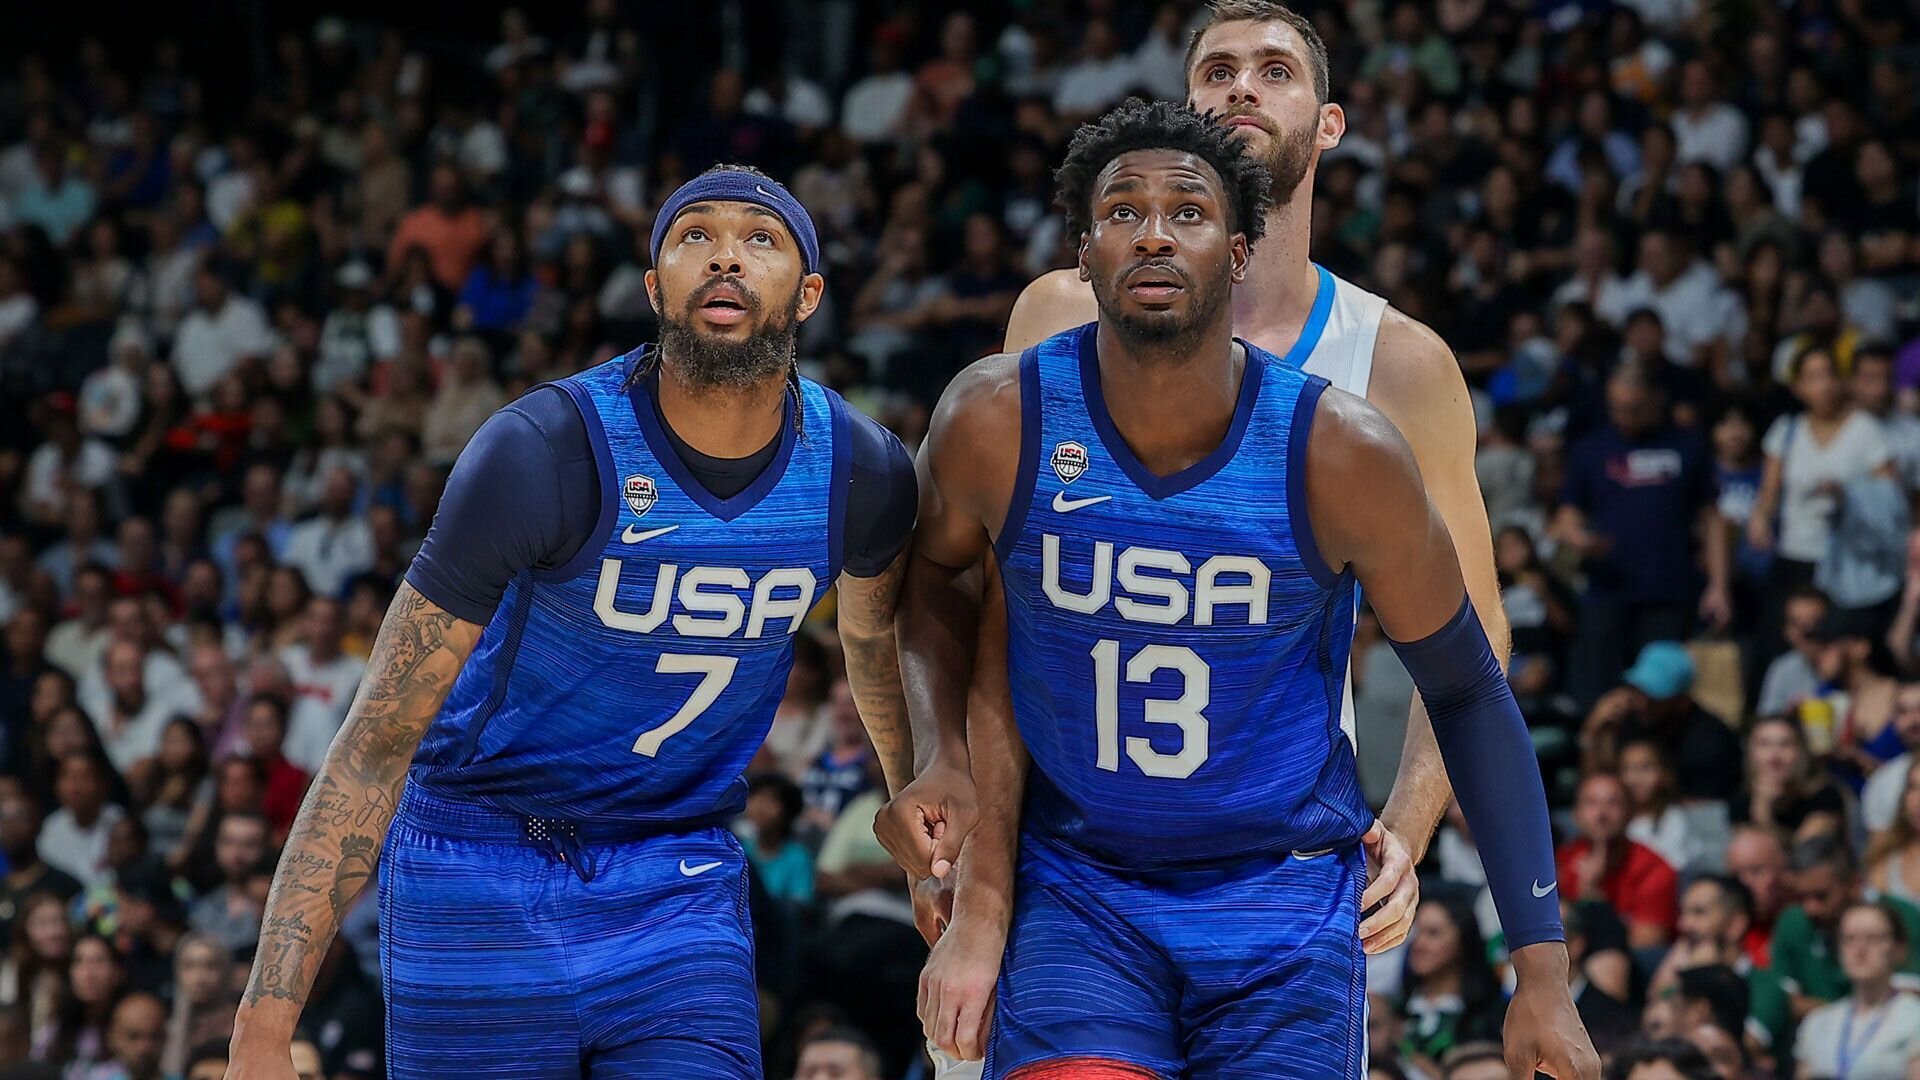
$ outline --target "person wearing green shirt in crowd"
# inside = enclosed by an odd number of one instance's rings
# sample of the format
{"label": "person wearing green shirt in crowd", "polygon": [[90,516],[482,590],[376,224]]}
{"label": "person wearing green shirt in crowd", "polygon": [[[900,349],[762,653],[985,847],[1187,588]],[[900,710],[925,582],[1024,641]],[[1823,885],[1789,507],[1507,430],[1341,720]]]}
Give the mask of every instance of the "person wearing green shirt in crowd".
{"label": "person wearing green shirt in crowd", "polygon": [[1681,972],[1705,966],[1725,966],[1744,979],[1748,992],[1746,1033],[1767,1053],[1781,1060],[1790,1056],[1795,1019],[1789,995],[1778,973],[1755,965],[1743,946],[1756,916],[1753,894],[1734,877],[1708,874],[1695,878],[1681,894],[1677,938],[1650,982],[1649,993],[1659,996],[1674,986]]}
{"label": "person wearing green shirt in crowd", "polygon": [[[1849,848],[1837,837],[1821,835],[1803,841],[1793,850],[1789,871],[1792,889],[1799,902],[1786,909],[1777,921],[1772,948],[1772,968],[1790,993],[1796,1021],[1822,1004],[1846,997],[1851,985],[1842,967],[1835,938],[1840,916],[1849,905],[1863,898],[1861,876]],[[1920,939],[1920,908],[1889,896],[1882,901],[1904,924],[1909,940]],[[1896,987],[1920,988],[1920,953],[1910,949],[1894,979]]]}
{"label": "person wearing green shirt in crowd", "polygon": [[795,912],[811,904],[814,896],[814,862],[807,848],[793,835],[804,804],[800,788],[788,777],[775,773],[753,777],[749,783],[746,812],[735,830],[767,894]]}

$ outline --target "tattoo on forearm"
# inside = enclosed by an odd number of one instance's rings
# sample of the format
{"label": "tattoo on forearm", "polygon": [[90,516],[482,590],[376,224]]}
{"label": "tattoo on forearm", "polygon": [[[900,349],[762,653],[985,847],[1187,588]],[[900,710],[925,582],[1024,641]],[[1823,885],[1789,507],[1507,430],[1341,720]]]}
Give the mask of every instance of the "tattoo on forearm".
{"label": "tattoo on forearm", "polygon": [[478,636],[480,629],[436,608],[410,587],[403,586],[388,612],[359,691],[294,824],[269,897],[254,969],[242,1003],[247,1007],[272,998],[303,1005],[326,950],[342,918],[372,876],[416,745],[433,719]]}
{"label": "tattoo on forearm", "polygon": [[891,791],[896,792],[913,777],[914,747],[906,710],[895,635],[895,615],[904,580],[907,558],[904,552],[887,570],[852,590],[843,590],[841,617],[847,678],[867,730],[882,763]]}

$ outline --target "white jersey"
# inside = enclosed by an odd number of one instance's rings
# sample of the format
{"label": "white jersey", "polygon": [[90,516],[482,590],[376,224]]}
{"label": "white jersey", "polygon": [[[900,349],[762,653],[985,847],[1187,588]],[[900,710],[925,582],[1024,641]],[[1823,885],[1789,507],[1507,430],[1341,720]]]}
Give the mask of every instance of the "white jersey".
{"label": "white jersey", "polygon": [[[1331,300],[1323,305],[1325,297],[1319,295],[1292,355],[1302,346],[1310,349],[1301,365],[1309,373],[1326,379],[1333,387],[1361,397],[1367,397],[1380,323],[1388,301],[1320,268],[1320,291],[1331,290]],[[1352,680],[1352,660],[1350,656],[1341,707],[1341,727],[1352,743],[1356,738]]]}

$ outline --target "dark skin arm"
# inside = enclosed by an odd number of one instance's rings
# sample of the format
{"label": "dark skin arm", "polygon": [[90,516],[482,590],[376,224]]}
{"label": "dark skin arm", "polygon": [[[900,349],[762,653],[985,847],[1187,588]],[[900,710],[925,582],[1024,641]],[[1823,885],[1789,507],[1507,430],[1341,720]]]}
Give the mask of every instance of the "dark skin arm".
{"label": "dark skin arm", "polygon": [[[1410,448],[1391,423],[1361,398],[1328,389],[1319,401],[1307,453],[1309,512],[1316,541],[1330,567],[1350,566],[1388,637],[1414,643],[1442,628],[1458,610],[1466,587],[1444,520],[1428,497]],[[1598,1078],[1600,1062],[1579,1020],[1567,986],[1568,954],[1562,942],[1545,942],[1517,949],[1511,957],[1519,984],[1508,1012],[1504,1042],[1511,1075],[1522,1079],[1540,1071],[1559,1078]],[[1366,500],[1351,497],[1355,490],[1368,492]]]}
{"label": "dark skin arm", "polygon": [[914,773],[914,747],[903,695],[896,641],[896,614],[911,550],[902,552],[881,574],[864,578],[844,573],[839,580],[838,629],[845,656],[847,681],[883,770],[889,794],[897,794]]}
{"label": "dark skin arm", "polygon": [[288,1046],[322,960],[341,920],[370,879],[402,791],[411,759],[483,629],[450,614],[402,583],[377,636],[365,678],[294,823],[269,894],[252,974],[236,1017],[228,1077],[294,1080]]}

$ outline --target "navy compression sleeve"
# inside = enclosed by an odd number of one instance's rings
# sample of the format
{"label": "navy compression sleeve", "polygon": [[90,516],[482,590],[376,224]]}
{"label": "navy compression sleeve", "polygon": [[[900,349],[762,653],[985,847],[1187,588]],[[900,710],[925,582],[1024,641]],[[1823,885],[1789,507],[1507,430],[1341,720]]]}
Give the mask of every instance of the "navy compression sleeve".
{"label": "navy compression sleeve", "polygon": [[489,621],[512,577],[526,568],[563,566],[594,532],[599,509],[596,466],[584,421],[565,390],[543,387],[494,413],[481,427],[457,459],[427,537],[406,574],[407,581],[426,598],[460,619],[484,625]]}
{"label": "navy compression sleeve", "polygon": [[917,515],[917,481],[913,461],[898,437],[871,418],[850,408],[848,431],[852,445],[850,487],[843,544],[843,572],[861,578],[877,576],[888,568],[906,545]]}
{"label": "navy compression sleeve", "polygon": [[1391,643],[1424,700],[1451,783],[1479,852],[1509,950],[1547,941],[1564,940],[1548,808],[1531,737],[1470,600],[1463,599],[1460,609],[1441,629],[1415,643]]}

